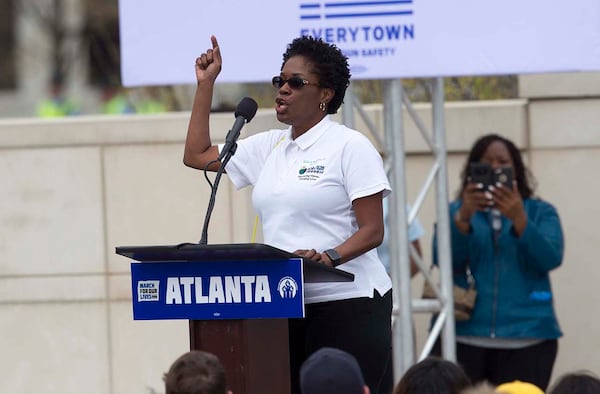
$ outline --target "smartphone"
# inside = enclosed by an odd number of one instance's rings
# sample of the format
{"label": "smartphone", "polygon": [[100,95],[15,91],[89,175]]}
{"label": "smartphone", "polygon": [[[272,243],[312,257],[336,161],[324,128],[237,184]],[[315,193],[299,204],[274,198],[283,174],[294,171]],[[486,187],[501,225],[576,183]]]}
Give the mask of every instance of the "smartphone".
{"label": "smartphone", "polygon": [[494,169],[487,163],[470,163],[468,175],[470,183],[479,183],[483,185],[483,190],[487,190],[490,185],[494,186],[498,183],[500,183],[504,186],[512,189],[513,179],[513,171],[512,167],[501,167]]}
{"label": "smartphone", "polygon": [[505,187],[512,189],[513,185],[513,171],[512,167],[500,167],[493,170],[493,176],[494,184],[501,183]]}
{"label": "smartphone", "polygon": [[483,190],[487,190],[489,186],[494,183],[494,172],[491,166],[487,163],[474,162],[469,164],[468,175],[470,183],[483,184]]}

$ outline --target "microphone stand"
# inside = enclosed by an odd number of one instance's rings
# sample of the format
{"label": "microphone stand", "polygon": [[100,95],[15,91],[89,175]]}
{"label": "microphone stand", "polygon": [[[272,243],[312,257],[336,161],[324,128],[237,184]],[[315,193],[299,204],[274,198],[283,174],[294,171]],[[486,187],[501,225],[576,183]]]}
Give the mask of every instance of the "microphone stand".
{"label": "microphone stand", "polygon": [[[211,186],[211,193],[207,210],[205,218],[201,238],[199,244],[203,245],[207,245],[208,240],[207,239],[208,227],[211,215],[214,208],[218,186],[226,165],[233,155],[234,155],[237,148],[237,144],[238,143],[234,142],[230,145],[230,149],[225,152],[221,161],[221,164],[216,174],[214,182]],[[206,166],[208,167],[211,163]]]}

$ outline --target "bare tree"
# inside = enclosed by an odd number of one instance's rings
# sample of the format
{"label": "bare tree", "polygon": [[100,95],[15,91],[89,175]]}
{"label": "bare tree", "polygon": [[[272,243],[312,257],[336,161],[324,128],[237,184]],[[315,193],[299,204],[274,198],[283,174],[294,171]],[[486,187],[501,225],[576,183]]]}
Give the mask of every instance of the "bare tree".
{"label": "bare tree", "polygon": [[65,9],[66,4],[64,0],[20,0],[14,2],[16,11],[23,19],[29,21],[43,31],[45,36],[49,38],[47,41],[51,62],[52,77],[63,81],[70,71],[74,60],[77,54],[68,44],[70,40],[75,40],[79,37],[80,33],[77,29],[71,28],[66,24]]}

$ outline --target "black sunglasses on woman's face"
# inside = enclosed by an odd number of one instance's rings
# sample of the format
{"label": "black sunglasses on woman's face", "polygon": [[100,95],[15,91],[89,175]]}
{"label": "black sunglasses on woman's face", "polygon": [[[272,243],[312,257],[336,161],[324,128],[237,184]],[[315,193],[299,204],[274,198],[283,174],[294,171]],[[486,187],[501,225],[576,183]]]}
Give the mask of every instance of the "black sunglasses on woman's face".
{"label": "black sunglasses on woman's face", "polygon": [[299,89],[306,85],[312,85],[316,86],[316,84],[312,83],[297,76],[294,76],[288,79],[287,80],[280,76],[276,76],[272,78],[272,83],[274,87],[279,88],[283,87],[287,83],[290,88],[295,89]]}

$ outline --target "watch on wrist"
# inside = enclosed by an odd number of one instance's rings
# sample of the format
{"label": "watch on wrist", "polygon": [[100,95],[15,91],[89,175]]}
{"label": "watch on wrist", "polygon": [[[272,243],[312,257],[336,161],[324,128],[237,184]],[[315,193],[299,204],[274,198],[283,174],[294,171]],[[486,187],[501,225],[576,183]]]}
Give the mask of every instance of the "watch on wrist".
{"label": "watch on wrist", "polygon": [[330,260],[331,260],[333,267],[335,267],[341,263],[341,257],[338,252],[334,249],[328,249],[323,252],[323,253],[327,255]]}

